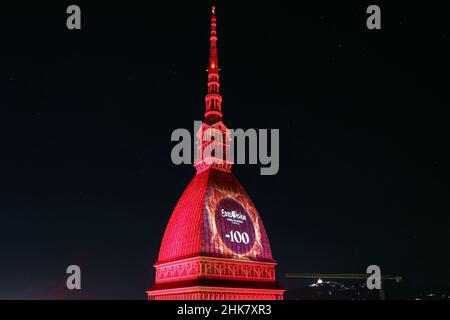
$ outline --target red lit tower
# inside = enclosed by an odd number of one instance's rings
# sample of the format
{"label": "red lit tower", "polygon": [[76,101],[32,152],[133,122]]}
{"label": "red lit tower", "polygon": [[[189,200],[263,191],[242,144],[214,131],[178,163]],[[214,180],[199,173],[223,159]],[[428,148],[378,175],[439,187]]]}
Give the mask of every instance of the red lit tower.
{"label": "red lit tower", "polygon": [[276,263],[272,256],[270,245],[265,229],[259,214],[247,193],[231,171],[232,162],[224,159],[229,146],[230,138],[229,131],[222,121],[222,98],[220,91],[215,7],[212,7],[210,46],[210,55],[208,71],[208,92],[205,99],[206,109],[203,122],[197,134],[198,156],[195,162],[196,174],[180,198],[170,218],[163,237],[157,261],[154,266],[156,270],[155,282],[147,292],[149,300],[238,300],[251,300],[260,299],[281,300],[285,290],[276,282],[275,273]]}

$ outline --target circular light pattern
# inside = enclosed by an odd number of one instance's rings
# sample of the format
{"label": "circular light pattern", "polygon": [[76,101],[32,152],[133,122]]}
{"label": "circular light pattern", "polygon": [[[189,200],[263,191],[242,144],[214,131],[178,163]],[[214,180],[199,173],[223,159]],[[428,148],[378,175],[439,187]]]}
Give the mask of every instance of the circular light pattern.
{"label": "circular light pattern", "polygon": [[251,217],[242,204],[235,200],[229,197],[227,197],[222,199],[217,203],[215,211],[215,223],[218,234],[226,247],[234,253],[240,255],[248,253],[253,247],[256,240],[256,235],[254,223]]}

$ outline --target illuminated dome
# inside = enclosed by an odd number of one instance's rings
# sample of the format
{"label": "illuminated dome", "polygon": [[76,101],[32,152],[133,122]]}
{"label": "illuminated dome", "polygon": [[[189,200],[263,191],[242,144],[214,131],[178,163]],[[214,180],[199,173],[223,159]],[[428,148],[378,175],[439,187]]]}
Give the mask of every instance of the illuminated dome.
{"label": "illuminated dome", "polygon": [[[232,173],[210,169],[196,175],[185,190],[173,212],[166,229],[159,252],[158,263],[162,263],[199,255],[244,259],[258,261],[273,261],[269,241],[261,219],[250,198],[242,186]],[[242,206],[240,212],[246,212],[245,221],[236,219],[235,230],[238,237],[244,235],[244,239],[232,239],[221,235],[226,229],[226,223],[233,224],[234,220],[230,222],[222,214],[223,209],[224,215],[228,212],[224,206],[233,206],[232,202]],[[227,199],[227,203],[221,202],[222,199]],[[240,249],[232,244],[239,244]]]}

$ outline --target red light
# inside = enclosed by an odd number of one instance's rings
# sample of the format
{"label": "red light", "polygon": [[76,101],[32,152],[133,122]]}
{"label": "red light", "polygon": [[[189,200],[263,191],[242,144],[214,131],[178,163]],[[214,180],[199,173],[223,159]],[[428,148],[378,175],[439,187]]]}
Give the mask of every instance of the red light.
{"label": "red light", "polygon": [[258,213],[245,190],[232,173],[227,173],[214,170],[208,170],[195,176],[181,197],[173,212],[166,229],[160,249],[158,262],[171,261],[185,257],[207,253],[214,256],[231,257],[236,255],[225,247],[217,236],[211,216],[214,212],[215,206],[220,199],[231,196],[243,204],[256,223],[257,241],[253,249],[246,254],[239,257],[256,261],[260,260],[264,261],[272,260],[272,253],[266,232]]}
{"label": "red light", "polygon": [[[174,209],[166,228],[161,244],[156,268],[155,283],[147,292],[150,300],[197,299],[206,300],[283,299],[284,289],[276,283],[275,270],[276,263],[273,258],[267,234],[259,214],[246,191],[231,172],[231,162],[223,164],[209,164],[203,159],[195,164],[197,173],[185,190]],[[219,93],[219,72],[217,52],[217,40],[215,10],[212,6],[211,30],[210,65],[208,79],[208,94],[205,100],[206,104],[205,123],[200,130],[204,130],[222,119],[221,104],[223,99]],[[228,129],[220,124],[218,128],[224,136],[228,136]],[[204,154],[204,146],[200,151]],[[224,149],[228,148],[226,142]]]}

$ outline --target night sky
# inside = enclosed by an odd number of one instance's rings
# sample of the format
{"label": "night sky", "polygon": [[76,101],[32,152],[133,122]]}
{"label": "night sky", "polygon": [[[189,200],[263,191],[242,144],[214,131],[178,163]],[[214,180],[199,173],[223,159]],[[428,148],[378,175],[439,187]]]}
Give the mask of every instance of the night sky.
{"label": "night sky", "polygon": [[[289,289],[300,284],[282,277],[287,272],[363,273],[369,264],[379,264],[383,273],[402,275],[406,286],[450,286],[449,226],[450,222],[449,126],[446,111],[449,106],[449,33],[448,14],[439,3],[383,2],[359,2],[314,1],[315,5],[299,3],[218,1],[217,7],[224,122],[231,128],[280,128],[280,172],[274,176],[259,176],[260,165],[238,165],[233,170],[252,198],[264,221],[278,266],[278,280]],[[65,298],[104,299],[146,299],[145,291],[153,280],[155,263],[166,223],[178,199],[196,171],[189,165],[175,166],[170,159],[172,130],[191,127],[203,117],[209,47],[210,1],[96,2],[62,1],[51,6],[41,1],[14,7],[2,6],[0,17],[1,48],[0,53],[0,299],[54,299]],[[65,290],[66,266],[75,264],[82,268],[82,291],[75,293]],[[366,6],[379,3],[382,11],[382,30],[371,31],[366,28]],[[82,11],[82,31],[69,31],[66,27],[66,7],[78,3]]]}

